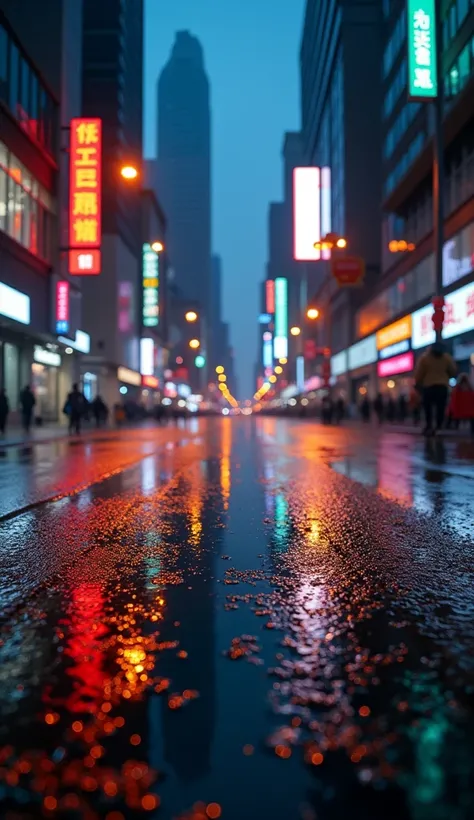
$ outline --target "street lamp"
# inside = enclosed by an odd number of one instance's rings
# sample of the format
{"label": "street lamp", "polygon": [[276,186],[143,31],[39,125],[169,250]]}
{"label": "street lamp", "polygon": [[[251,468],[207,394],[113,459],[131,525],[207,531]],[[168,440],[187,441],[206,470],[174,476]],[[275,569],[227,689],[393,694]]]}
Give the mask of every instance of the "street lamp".
{"label": "street lamp", "polygon": [[297,326],[293,326],[290,330],[290,334],[295,337],[300,335],[301,333],[301,328]]}
{"label": "street lamp", "polygon": [[221,374],[224,373],[224,367],[222,366],[217,366],[215,370],[217,374]]}
{"label": "street lamp", "polygon": [[198,318],[198,314],[195,311],[191,310],[186,312],[185,317],[185,318],[188,323],[192,323],[196,322]]}
{"label": "street lamp", "polygon": [[164,250],[164,246],[162,242],[160,241],[154,241],[151,245],[152,250],[156,253],[158,254]]}
{"label": "street lamp", "polygon": [[120,171],[121,176],[126,180],[131,181],[137,179],[138,175],[138,171],[136,167],[131,165],[123,165]]}
{"label": "street lamp", "polygon": [[279,375],[283,372],[283,368],[279,365],[278,365],[274,367],[274,372]]}
{"label": "street lamp", "polygon": [[308,319],[313,321],[319,318],[320,313],[318,309],[316,308],[309,308],[307,311],[306,315]]}
{"label": "street lamp", "polygon": [[331,250],[335,247],[341,250],[347,248],[347,240],[343,237],[335,233],[331,232],[314,243],[313,242],[313,247],[317,250]]}
{"label": "street lamp", "polygon": [[198,349],[200,346],[200,341],[197,339],[191,339],[189,342],[189,347],[192,349]]}

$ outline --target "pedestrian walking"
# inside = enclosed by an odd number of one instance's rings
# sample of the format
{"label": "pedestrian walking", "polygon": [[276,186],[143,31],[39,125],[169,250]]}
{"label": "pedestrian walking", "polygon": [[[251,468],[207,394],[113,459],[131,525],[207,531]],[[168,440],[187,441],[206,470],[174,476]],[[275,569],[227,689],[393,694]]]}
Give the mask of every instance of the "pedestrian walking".
{"label": "pedestrian walking", "polygon": [[360,412],[363,423],[369,423],[371,414],[371,408],[369,400],[366,394],[360,405]]}
{"label": "pedestrian walking", "polygon": [[420,422],[421,418],[421,406],[422,400],[421,396],[420,391],[416,386],[412,386],[410,391],[409,402],[409,406],[413,421],[414,426],[418,426]]}
{"label": "pedestrian walking", "polygon": [[8,417],[10,409],[9,404],[8,398],[4,389],[2,388],[0,391],[0,435],[3,436],[5,435]]}
{"label": "pedestrian walking", "polygon": [[64,411],[69,417],[69,432],[70,434],[74,433],[79,435],[81,431],[81,422],[86,413],[87,403],[84,395],[78,388],[78,384],[73,384],[72,390],[68,395],[65,406]]}
{"label": "pedestrian walking", "polygon": [[[432,435],[442,429],[445,418],[446,407],[448,398],[448,388],[450,379],[456,375],[456,365],[451,356],[443,350],[441,344],[435,343],[430,350],[421,356],[415,371],[415,383],[422,391],[425,422],[424,435]],[[433,417],[436,422],[433,428]]]}
{"label": "pedestrian walking", "polygon": [[385,415],[385,410],[383,397],[381,393],[378,393],[373,403],[374,409],[379,425],[383,423]]}
{"label": "pedestrian walking", "polygon": [[344,420],[346,412],[345,407],[345,403],[343,397],[339,396],[336,401],[335,408],[335,416],[336,424],[340,424]]}
{"label": "pedestrian walking", "polygon": [[453,388],[449,402],[448,415],[454,424],[457,430],[461,421],[469,421],[472,435],[474,435],[474,390],[469,380],[468,374],[462,373],[459,377],[456,386]]}
{"label": "pedestrian walking", "polygon": [[102,424],[106,424],[109,412],[107,407],[105,403],[102,398],[98,395],[90,404],[91,410],[94,417],[97,428],[101,428]]}
{"label": "pedestrian walking", "polygon": [[29,385],[26,385],[20,393],[20,402],[22,421],[23,428],[25,433],[29,434],[31,426],[33,414],[33,410],[36,403],[35,397]]}

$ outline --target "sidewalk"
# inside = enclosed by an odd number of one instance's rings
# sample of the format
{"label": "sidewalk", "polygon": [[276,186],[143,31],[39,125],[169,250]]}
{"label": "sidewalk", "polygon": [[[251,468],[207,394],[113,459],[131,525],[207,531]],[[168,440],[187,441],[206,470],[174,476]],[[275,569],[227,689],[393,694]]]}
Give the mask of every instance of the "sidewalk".
{"label": "sidewalk", "polygon": [[[126,425],[120,428],[108,426],[100,428],[90,425],[85,425],[80,436],[74,435],[69,435],[67,426],[63,424],[49,425],[42,427],[32,427],[29,435],[27,436],[21,427],[13,427],[7,430],[5,438],[0,437],[0,450],[7,448],[25,446],[29,446],[52,443],[63,440],[74,442],[92,439],[106,435],[116,434],[122,431],[147,427],[147,421]],[[154,424],[150,424],[149,427],[154,427]]]}

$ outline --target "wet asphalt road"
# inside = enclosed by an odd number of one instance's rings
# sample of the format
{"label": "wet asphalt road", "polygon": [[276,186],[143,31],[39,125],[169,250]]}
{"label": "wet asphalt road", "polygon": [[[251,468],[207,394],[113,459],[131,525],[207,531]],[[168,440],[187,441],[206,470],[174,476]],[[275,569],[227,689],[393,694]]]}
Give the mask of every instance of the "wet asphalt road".
{"label": "wet asphalt road", "polygon": [[0,462],[0,818],[10,820],[44,817],[125,820],[141,817],[301,820],[449,820],[474,817],[474,525],[474,444],[454,441],[424,443],[415,436],[368,430],[335,430],[282,419],[192,421],[186,428],[125,432],[74,445],[62,442],[2,452]]}

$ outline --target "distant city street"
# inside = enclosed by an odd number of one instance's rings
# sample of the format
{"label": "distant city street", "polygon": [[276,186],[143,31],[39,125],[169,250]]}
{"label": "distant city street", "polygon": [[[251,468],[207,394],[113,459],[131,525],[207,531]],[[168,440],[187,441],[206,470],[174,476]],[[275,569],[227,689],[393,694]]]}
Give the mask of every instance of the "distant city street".
{"label": "distant city street", "polygon": [[469,818],[474,806],[473,710],[470,696],[473,678],[473,444],[462,439],[424,441],[417,436],[358,426],[335,428],[304,421],[263,418],[191,420],[186,427],[108,432],[93,438],[4,448],[0,464],[1,509],[0,780],[1,815],[7,820],[43,817],[131,818],[135,817],[312,818]]}

